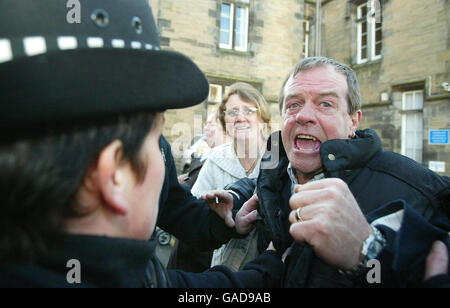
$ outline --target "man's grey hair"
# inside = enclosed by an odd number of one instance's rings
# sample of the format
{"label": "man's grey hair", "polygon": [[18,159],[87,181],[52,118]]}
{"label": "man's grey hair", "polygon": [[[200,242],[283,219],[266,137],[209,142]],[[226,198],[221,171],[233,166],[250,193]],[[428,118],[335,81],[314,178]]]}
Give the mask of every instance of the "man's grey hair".
{"label": "man's grey hair", "polygon": [[283,83],[279,95],[279,104],[280,112],[282,112],[285,97],[284,96],[284,89],[287,82],[291,76],[294,77],[301,72],[310,70],[314,68],[321,67],[325,67],[329,65],[334,67],[336,71],[341,73],[345,75],[347,79],[348,91],[347,95],[348,103],[348,113],[351,114],[361,109],[361,95],[358,81],[355,73],[353,69],[346,65],[338,62],[332,59],[324,57],[311,57],[303,60],[296,64],[291,71]]}

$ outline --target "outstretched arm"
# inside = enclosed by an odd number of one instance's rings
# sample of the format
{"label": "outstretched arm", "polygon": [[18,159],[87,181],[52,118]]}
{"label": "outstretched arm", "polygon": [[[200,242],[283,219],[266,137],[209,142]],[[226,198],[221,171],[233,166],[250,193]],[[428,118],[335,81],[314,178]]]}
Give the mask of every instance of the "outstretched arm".
{"label": "outstretched arm", "polygon": [[239,234],[246,235],[250,233],[250,231],[254,229],[254,222],[256,221],[258,212],[257,213],[258,198],[256,194],[252,196],[249,200],[244,203],[237,213],[235,219],[233,217],[233,197],[231,193],[221,190],[216,190],[207,193],[200,198],[205,200],[212,210],[220,216],[226,223],[230,227],[234,227]]}
{"label": "outstretched arm", "polygon": [[237,272],[233,272],[227,267],[222,265],[213,267],[210,269],[201,273],[189,273],[177,270],[169,270],[168,273],[171,281],[172,287],[179,288],[272,288],[281,287],[283,268],[283,264],[280,253],[276,252],[273,247],[269,245],[268,249],[254,260],[245,265],[243,269]]}
{"label": "outstretched arm", "polygon": [[232,238],[241,237],[234,229],[226,225],[224,220],[210,209],[204,200],[200,200],[192,195],[188,186],[179,184],[175,165],[170,146],[163,136],[160,141],[161,150],[164,152],[166,171],[163,188],[160,197],[160,209],[157,223],[159,227],[175,236],[195,248],[202,250],[209,250],[217,248],[224,243],[228,242]]}

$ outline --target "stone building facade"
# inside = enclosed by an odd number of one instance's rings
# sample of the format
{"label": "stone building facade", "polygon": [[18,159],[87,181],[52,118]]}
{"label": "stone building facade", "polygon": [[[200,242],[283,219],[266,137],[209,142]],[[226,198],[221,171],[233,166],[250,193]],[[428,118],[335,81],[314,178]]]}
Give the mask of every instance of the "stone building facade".
{"label": "stone building facade", "polygon": [[448,135],[450,127],[450,92],[444,85],[450,81],[450,2],[442,0],[381,0],[377,1],[339,0],[323,1],[321,13],[322,25],[320,54],[347,63],[356,71],[363,96],[363,117],[361,128],[369,127],[374,129],[381,135],[384,149],[407,155],[441,174],[450,175],[450,148]]}
{"label": "stone building facade", "polygon": [[[326,56],[348,64],[357,72],[363,96],[363,118],[360,128],[372,127],[380,134],[384,148],[407,155],[441,174],[450,175],[450,147],[449,143],[450,117],[450,92],[443,85],[450,82],[450,0],[321,0],[319,27],[316,27],[316,0],[150,0],[159,29],[162,48],[179,51],[190,57],[205,73],[211,85],[211,97],[201,105],[186,109],[167,112],[165,135],[173,145],[175,155],[179,155],[195,135],[201,133],[203,123],[208,113],[216,109],[227,86],[236,81],[249,82],[259,89],[271,104],[273,129],[281,127],[277,100],[279,89],[290,68],[303,57],[318,55]],[[246,34],[239,38],[235,31]]]}
{"label": "stone building facade", "polygon": [[[270,104],[272,113],[272,129],[280,129],[280,119],[277,101],[279,89],[290,68],[301,58],[302,38],[301,26],[303,19],[304,0],[298,0],[154,0],[149,0],[158,25],[162,49],[179,51],[190,57],[206,75],[211,85],[211,96],[204,104],[182,110],[168,111],[166,115],[166,130],[164,134],[171,143],[176,157],[195,135],[201,133],[202,125],[208,113],[216,110],[227,86],[237,81],[248,82],[260,90]],[[223,34],[227,29],[224,25],[227,21],[231,27],[231,44],[227,45]],[[234,31],[238,27],[244,30],[246,34],[238,38]]]}

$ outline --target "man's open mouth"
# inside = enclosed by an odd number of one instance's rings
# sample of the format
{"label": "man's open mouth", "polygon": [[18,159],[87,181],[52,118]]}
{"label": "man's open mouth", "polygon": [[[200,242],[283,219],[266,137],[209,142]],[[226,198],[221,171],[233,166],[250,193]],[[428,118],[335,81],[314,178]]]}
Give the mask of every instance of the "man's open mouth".
{"label": "man's open mouth", "polygon": [[315,152],[319,150],[321,145],[321,142],[315,137],[310,135],[301,134],[297,135],[294,141],[294,148],[300,151],[311,152]]}

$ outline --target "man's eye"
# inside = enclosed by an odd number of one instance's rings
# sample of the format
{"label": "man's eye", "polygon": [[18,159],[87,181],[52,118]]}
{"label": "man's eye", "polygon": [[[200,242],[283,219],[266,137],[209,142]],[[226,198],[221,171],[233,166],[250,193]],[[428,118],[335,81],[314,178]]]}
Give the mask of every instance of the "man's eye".
{"label": "man's eye", "polygon": [[288,108],[288,109],[292,110],[298,108],[299,106],[299,104],[297,103],[293,103],[289,105]]}
{"label": "man's eye", "polygon": [[321,106],[327,108],[333,106],[329,103],[327,102],[323,102],[322,101]]}

